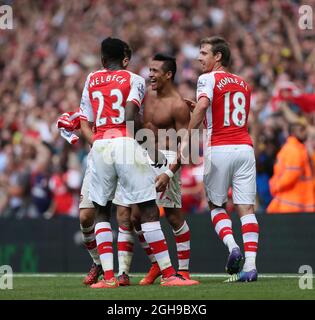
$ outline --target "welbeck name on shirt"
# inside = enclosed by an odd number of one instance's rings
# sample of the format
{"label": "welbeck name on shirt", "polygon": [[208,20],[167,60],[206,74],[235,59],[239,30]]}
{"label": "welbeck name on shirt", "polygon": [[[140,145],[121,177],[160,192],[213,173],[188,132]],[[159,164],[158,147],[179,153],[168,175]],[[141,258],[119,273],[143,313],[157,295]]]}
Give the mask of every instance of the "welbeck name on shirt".
{"label": "welbeck name on shirt", "polygon": [[126,83],[127,79],[120,75],[115,74],[113,75],[109,75],[103,76],[103,75],[95,77],[92,79],[91,79],[89,84],[90,88],[96,85],[100,85],[101,84],[110,82],[115,81],[119,83],[121,86],[125,81]]}
{"label": "welbeck name on shirt", "polygon": [[237,78],[231,77],[225,77],[221,79],[216,86],[217,86],[218,89],[221,90],[223,89],[225,85],[230,84],[236,84],[244,88],[245,88],[246,92],[248,89],[248,87],[244,81],[241,81],[239,84],[239,80]]}

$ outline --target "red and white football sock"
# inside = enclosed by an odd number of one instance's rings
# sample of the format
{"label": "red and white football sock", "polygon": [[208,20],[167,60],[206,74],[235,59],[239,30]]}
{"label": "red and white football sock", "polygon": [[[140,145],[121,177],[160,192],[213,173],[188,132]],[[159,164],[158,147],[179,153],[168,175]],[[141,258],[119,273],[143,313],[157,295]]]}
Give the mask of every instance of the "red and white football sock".
{"label": "red and white football sock", "polygon": [[131,264],[132,260],[133,254],[134,241],[133,232],[127,228],[122,226],[119,227],[117,246],[118,250],[118,256],[119,270],[118,274],[120,275],[124,273],[129,274]]}
{"label": "red and white football sock", "polygon": [[141,230],[139,231],[135,231],[138,237],[141,247],[143,248],[151,262],[152,263],[156,263],[156,260],[154,255],[150,247],[146,241],[143,235],[143,231]]}
{"label": "red and white football sock", "polygon": [[248,271],[256,269],[256,258],[258,246],[259,228],[257,220],[255,214],[247,214],[240,218],[242,226],[242,232],[244,245],[245,257],[245,262],[243,267],[243,271]]}
{"label": "red and white football sock", "polygon": [[176,230],[178,231],[173,230],[173,232],[175,236],[177,251],[178,261],[178,270],[189,270],[190,250],[190,231],[189,227],[185,221],[180,229]]}
{"label": "red and white football sock", "polygon": [[225,245],[228,247],[230,253],[234,248],[238,247],[238,246],[234,239],[232,228],[232,222],[230,218],[225,209],[221,208],[216,208],[211,211],[211,218],[216,232]]}
{"label": "red and white football sock", "polygon": [[98,252],[95,238],[94,227],[94,223],[92,226],[84,228],[81,224],[80,227],[82,233],[83,239],[84,244],[95,264],[100,265],[101,263]]}
{"label": "red and white football sock", "polygon": [[110,223],[108,222],[100,222],[95,225],[95,233],[97,246],[102,266],[104,273],[104,279],[109,280],[114,277],[113,264],[113,245],[112,247],[113,240],[113,236]]}
{"label": "red and white football sock", "polygon": [[161,229],[160,221],[156,221],[154,222],[149,222],[141,224],[142,231],[144,232],[144,237],[146,241],[149,245],[155,257],[160,269],[162,273],[162,278],[167,278],[175,274],[175,270],[172,265],[169,254],[168,249],[164,235]]}

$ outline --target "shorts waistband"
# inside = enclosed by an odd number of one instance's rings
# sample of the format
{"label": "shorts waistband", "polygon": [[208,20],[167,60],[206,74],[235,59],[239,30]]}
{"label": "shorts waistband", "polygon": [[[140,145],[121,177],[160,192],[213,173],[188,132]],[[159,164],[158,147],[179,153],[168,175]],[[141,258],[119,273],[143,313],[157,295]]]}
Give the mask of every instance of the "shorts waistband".
{"label": "shorts waistband", "polygon": [[207,147],[213,152],[217,152],[215,151],[221,152],[225,152],[242,151],[252,151],[254,150],[252,146],[245,144],[242,144],[238,145],[223,145],[219,146]]}

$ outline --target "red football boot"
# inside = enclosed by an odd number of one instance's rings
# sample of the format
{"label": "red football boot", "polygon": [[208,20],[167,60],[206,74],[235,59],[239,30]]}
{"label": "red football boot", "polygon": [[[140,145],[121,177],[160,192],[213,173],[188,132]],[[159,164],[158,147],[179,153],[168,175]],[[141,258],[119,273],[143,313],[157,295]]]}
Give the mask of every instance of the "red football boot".
{"label": "red football boot", "polygon": [[120,286],[129,286],[130,284],[130,279],[128,275],[123,272],[122,274],[118,276],[119,287]]}
{"label": "red football boot", "polygon": [[149,271],[145,277],[138,283],[141,285],[152,285],[158,277],[162,274],[158,265],[158,263],[154,262],[156,263],[153,263]]}
{"label": "red football boot", "polygon": [[190,286],[199,284],[199,281],[184,279],[181,275],[177,274],[166,278],[161,278],[161,286]]}
{"label": "red football boot", "polygon": [[91,285],[97,282],[98,282],[99,276],[101,276],[103,273],[102,267],[101,265],[97,265],[94,263],[93,263],[89,272],[84,279],[83,282],[86,285]]}
{"label": "red football boot", "polygon": [[116,288],[119,287],[119,283],[117,279],[114,277],[108,280],[103,279],[100,281],[96,283],[91,285],[90,287],[96,289]]}
{"label": "red football boot", "polygon": [[[191,280],[189,271],[184,270],[180,270],[176,273],[180,275],[185,279],[188,280]],[[193,281],[195,281],[199,283],[199,281],[195,280]]]}

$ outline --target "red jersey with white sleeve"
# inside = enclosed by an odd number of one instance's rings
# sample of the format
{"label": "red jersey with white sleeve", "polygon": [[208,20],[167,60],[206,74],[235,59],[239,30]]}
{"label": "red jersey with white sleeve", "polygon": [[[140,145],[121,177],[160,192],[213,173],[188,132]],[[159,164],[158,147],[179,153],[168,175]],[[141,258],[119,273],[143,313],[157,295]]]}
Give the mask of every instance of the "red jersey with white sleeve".
{"label": "red jersey with white sleeve", "polygon": [[133,102],[140,107],[144,98],[145,88],[145,80],[140,76],[126,70],[113,70],[103,69],[89,74],[85,83],[80,105],[80,114],[90,122],[94,122],[96,127],[96,132],[94,135],[94,140],[114,138],[128,136],[125,121],[125,109],[127,102]]}
{"label": "red jersey with white sleeve", "polygon": [[209,100],[209,106],[207,110],[205,122],[208,133],[208,146],[233,145],[245,144],[252,146],[252,141],[248,131],[248,117],[250,106],[250,96],[251,92],[247,83],[239,76],[223,71],[216,71],[204,74],[198,78],[197,93],[197,101],[202,97],[207,97]]}

